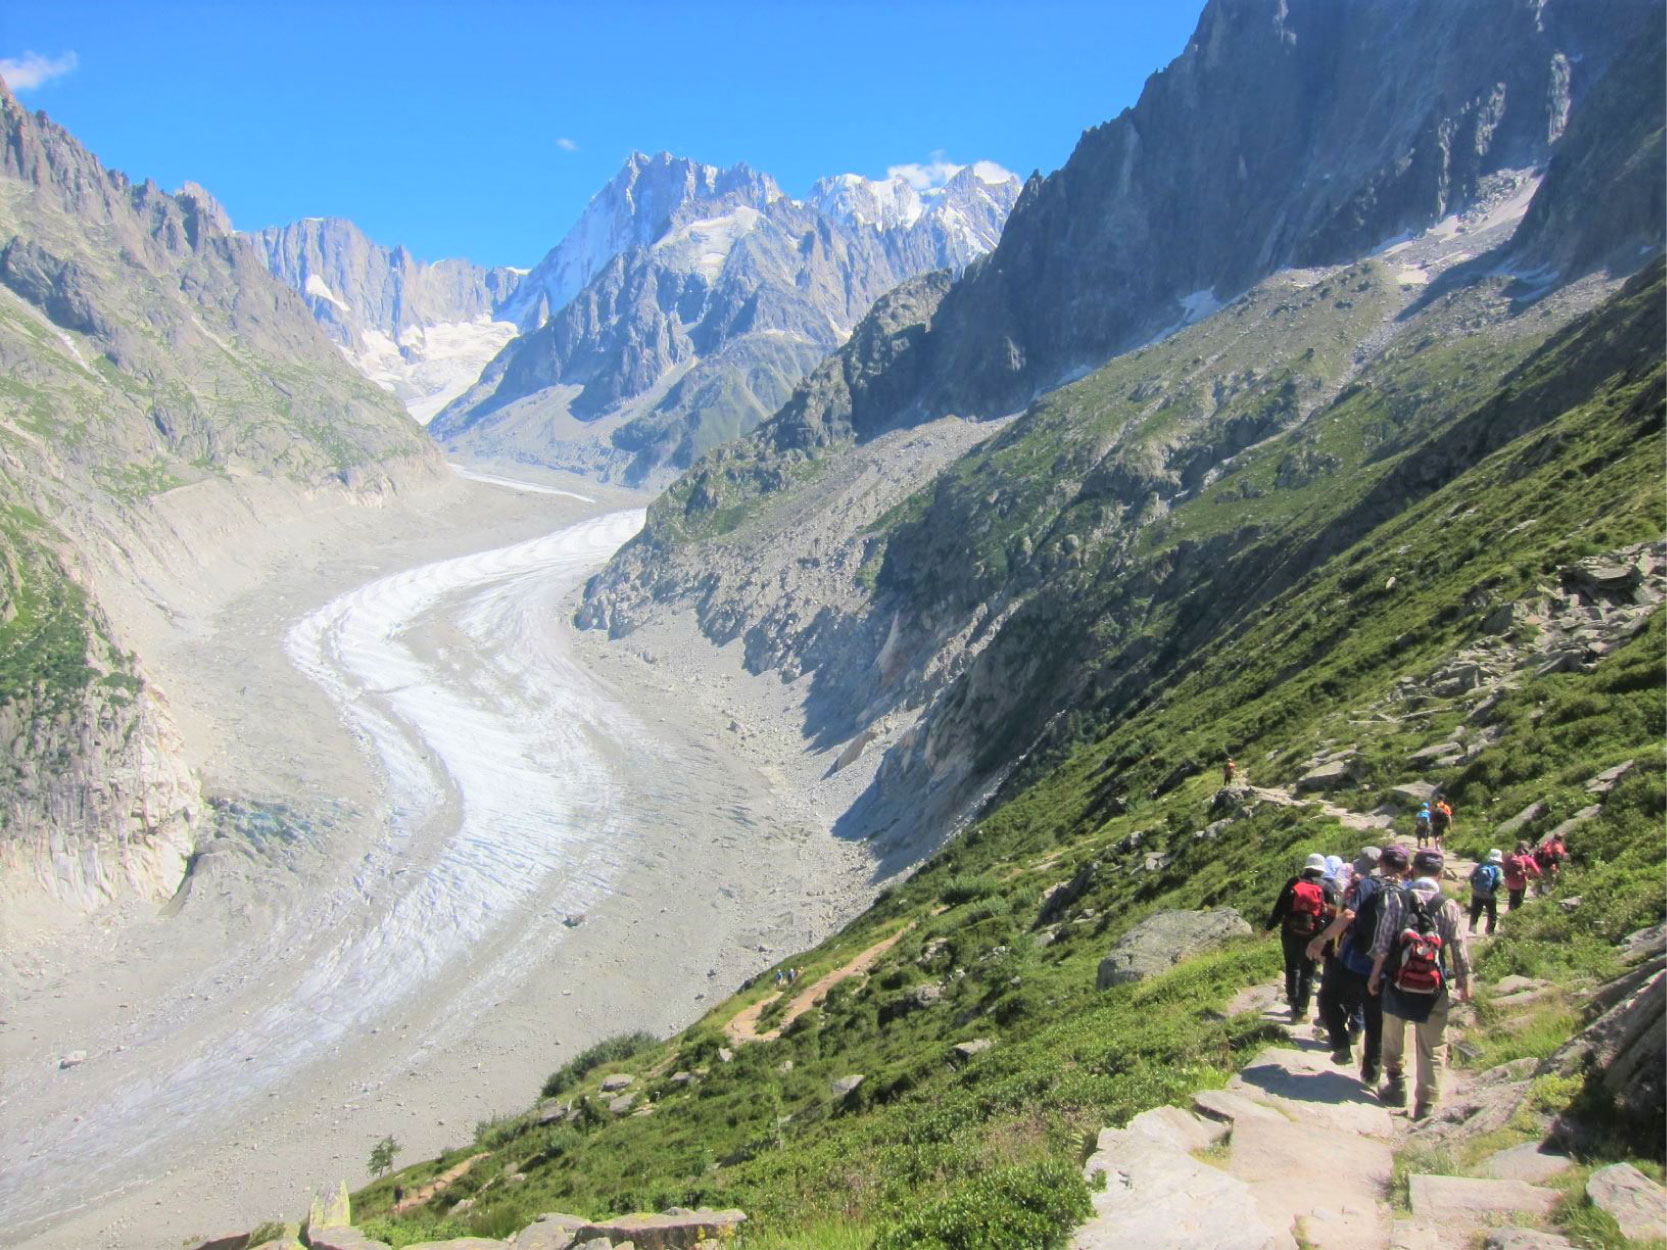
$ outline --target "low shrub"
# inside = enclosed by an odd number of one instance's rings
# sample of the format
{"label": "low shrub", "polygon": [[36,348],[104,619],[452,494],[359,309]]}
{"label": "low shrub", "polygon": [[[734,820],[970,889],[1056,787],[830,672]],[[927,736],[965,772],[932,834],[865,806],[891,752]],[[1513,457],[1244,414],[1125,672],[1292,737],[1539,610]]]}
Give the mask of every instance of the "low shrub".
{"label": "low shrub", "polygon": [[585,1076],[601,1065],[626,1060],[657,1044],[659,1039],[646,1032],[638,1031],[605,1039],[581,1052],[550,1076],[541,1088],[541,1095],[546,1098],[558,1096],[577,1085]]}
{"label": "low shrub", "polygon": [[1093,1213],[1087,1187],[1078,1170],[1056,1159],[992,1171],[955,1185],[948,1194],[884,1226],[874,1241],[874,1250],[1048,1250],[1063,1245],[1070,1228]]}

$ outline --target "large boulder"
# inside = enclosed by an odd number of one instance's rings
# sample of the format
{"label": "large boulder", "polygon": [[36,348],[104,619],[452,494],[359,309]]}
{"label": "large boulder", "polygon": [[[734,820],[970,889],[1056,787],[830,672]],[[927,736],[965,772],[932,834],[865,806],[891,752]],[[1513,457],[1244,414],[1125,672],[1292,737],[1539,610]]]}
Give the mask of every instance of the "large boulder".
{"label": "large boulder", "polygon": [[577,1232],[576,1239],[581,1244],[590,1239],[605,1238],[614,1245],[629,1241],[639,1250],[691,1250],[700,1242],[710,1239],[728,1240],[736,1235],[747,1216],[740,1210],[684,1210],[675,1208],[660,1214],[635,1214],[586,1225]]}
{"label": "large boulder", "polygon": [[1630,1163],[1618,1163],[1593,1172],[1587,1182],[1586,1193],[1593,1204],[1610,1214],[1627,1238],[1641,1241],[1661,1237],[1667,1232],[1667,1190],[1647,1177]]}
{"label": "large boulder", "polygon": [[1100,989],[1140,980],[1164,971],[1192,955],[1234,938],[1250,936],[1252,928],[1235,909],[1191,911],[1182,910],[1159,912],[1142,921],[1122,937],[1098,967],[1097,985]]}
{"label": "large boulder", "polygon": [[573,1245],[577,1233],[590,1222],[585,1218],[569,1214],[552,1212],[539,1215],[537,1221],[511,1238],[508,1244],[514,1250],[566,1250]]}
{"label": "large boulder", "polygon": [[[1603,1013],[1541,1065],[1543,1071],[1568,1076],[1596,1072],[1603,1090],[1614,1099],[1617,1112],[1640,1125],[1660,1125],[1667,1116],[1667,1089],[1661,1062],[1661,1036],[1667,1028],[1667,957],[1657,956],[1608,985],[1594,999],[1594,1006]],[[1560,1122],[1559,1128],[1563,1136],[1579,1137],[1578,1126]]]}

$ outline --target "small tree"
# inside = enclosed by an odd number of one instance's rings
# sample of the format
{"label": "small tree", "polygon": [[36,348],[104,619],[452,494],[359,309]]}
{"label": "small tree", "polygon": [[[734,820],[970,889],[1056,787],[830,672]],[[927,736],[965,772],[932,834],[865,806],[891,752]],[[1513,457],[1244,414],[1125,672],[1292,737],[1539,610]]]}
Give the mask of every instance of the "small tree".
{"label": "small tree", "polygon": [[390,1134],[382,1139],[371,1151],[368,1163],[369,1171],[377,1177],[391,1172],[395,1156],[403,1149]]}

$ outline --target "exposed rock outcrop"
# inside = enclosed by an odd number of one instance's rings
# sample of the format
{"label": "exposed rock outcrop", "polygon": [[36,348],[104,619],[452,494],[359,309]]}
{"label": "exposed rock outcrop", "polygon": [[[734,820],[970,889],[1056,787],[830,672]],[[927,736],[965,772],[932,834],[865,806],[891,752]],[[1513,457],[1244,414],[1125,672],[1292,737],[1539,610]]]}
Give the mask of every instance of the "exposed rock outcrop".
{"label": "exposed rock outcrop", "polygon": [[1225,908],[1216,910],[1159,912],[1142,921],[1121,938],[1099,965],[1097,984],[1100,989],[1137,981],[1164,971],[1191,956],[1235,938],[1251,936],[1251,927],[1235,909]]}

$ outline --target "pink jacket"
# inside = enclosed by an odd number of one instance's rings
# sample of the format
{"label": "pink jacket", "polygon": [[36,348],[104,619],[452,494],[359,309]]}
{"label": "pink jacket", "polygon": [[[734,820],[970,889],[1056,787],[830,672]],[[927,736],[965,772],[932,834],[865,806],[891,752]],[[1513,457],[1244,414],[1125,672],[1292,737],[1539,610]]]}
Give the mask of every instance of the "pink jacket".
{"label": "pink jacket", "polygon": [[1539,878],[1541,870],[1531,855],[1520,855],[1514,854],[1505,858],[1503,865],[1503,881],[1507,890],[1513,891],[1526,889],[1528,877]]}

